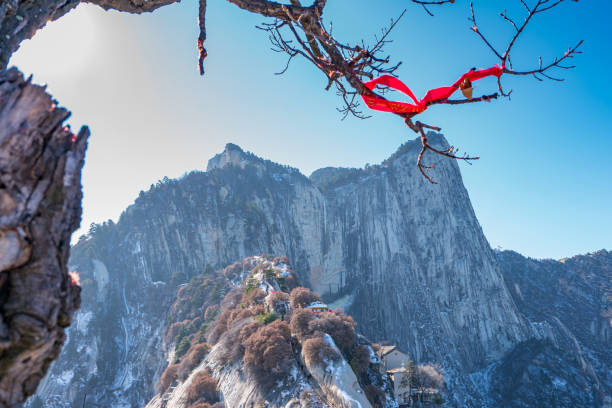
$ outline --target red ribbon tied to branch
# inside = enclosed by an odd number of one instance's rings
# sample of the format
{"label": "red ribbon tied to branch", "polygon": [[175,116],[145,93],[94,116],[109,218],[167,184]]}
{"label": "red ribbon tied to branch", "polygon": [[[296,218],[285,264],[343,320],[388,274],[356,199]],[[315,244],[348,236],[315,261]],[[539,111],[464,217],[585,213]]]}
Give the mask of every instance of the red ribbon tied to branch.
{"label": "red ribbon tied to branch", "polygon": [[430,102],[437,101],[443,103],[467,80],[472,82],[489,76],[501,76],[503,72],[503,67],[496,65],[488,69],[478,70],[472,69],[464,74],[451,86],[430,89],[422,99],[418,100],[410,88],[397,78],[389,75],[384,75],[364,83],[367,88],[372,90],[378,85],[384,85],[402,92],[410,97],[414,102],[414,104],[396,101],[390,101],[376,95],[362,95],[362,99],[369,108],[375,110],[400,114],[405,113],[412,113],[417,114],[426,110]]}

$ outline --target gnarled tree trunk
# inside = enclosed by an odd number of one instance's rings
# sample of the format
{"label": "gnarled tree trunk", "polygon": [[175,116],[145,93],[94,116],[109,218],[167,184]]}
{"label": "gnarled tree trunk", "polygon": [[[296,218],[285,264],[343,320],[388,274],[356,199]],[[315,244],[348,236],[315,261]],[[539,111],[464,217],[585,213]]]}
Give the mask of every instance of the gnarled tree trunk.
{"label": "gnarled tree trunk", "polygon": [[[81,214],[81,173],[89,130],[84,128],[75,136],[63,124],[70,112],[58,107],[43,87],[32,84],[16,69],[5,70],[10,58],[24,39],[30,38],[49,21],[57,19],[79,4],[81,0],[0,0],[0,408],[21,406],[29,395],[33,394],[52,361],[57,358],[65,339],[64,329],[69,326],[73,313],[80,305],[80,287],[72,283],[67,268],[71,234],[79,226]],[[89,0],[103,7],[138,13],[153,9],[179,0]]]}
{"label": "gnarled tree trunk", "polygon": [[72,281],[67,269],[71,234],[79,226],[81,214],[81,173],[89,130],[83,127],[75,136],[63,123],[70,113],[58,107],[43,87],[31,84],[20,72],[14,69],[0,71],[0,407],[19,407],[35,390],[50,364],[58,355],[65,338],[64,330],[70,324],[73,313],[80,305],[80,287]]}
{"label": "gnarled tree trunk", "polygon": [[43,27],[47,22],[59,18],[79,4],[79,0],[2,0],[0,3],[0,70],[5,68],[12,53],[16,51],[23,40],[31,38],[39,28]]}

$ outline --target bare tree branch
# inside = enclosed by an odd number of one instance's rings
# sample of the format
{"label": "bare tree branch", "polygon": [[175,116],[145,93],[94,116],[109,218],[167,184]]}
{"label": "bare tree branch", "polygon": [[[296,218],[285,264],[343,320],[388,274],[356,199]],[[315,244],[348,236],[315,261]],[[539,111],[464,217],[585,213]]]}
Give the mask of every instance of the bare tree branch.
{"label": "bare tree branch", "polygon": [[206,0],[199,0],[199,19],[198,19],[200,31],[197,43],[199,54],[199,60],[198,64],[200,75],[204,75],[204,60],[207,56],[207,52],[204,47],[204,43],[206,39],[205,15],[206,11]]}
{"label": "bare tree branch", "polygon": [[[266,0],[227,0],[244,10],[274,19],[257,27],[268,33],[273,50],[287,55],[287,62],[279,74],[286,72],[293,58],[300,56],[313,64],[325,77],[325,89],[329,91],[333,86],[344,104],[339,110],[343,119],[350,115],[363,119],[368,117],[360,109],[360,96],[371,97],[385,100],[383,95],[389,90],[383,86],[370,90],[363,82],[385,74],[394,75],[401,62],[391,63],[390,57],[384,54],[384,47],[391,42],[388,36],[405,14],[405,10],[375,37],[371,45],[367,45],[363,40],[353,43],[340,42],[332,35],[332,24],[326,30],[322,18],[327,0],[314,0],[310,6],[303,6],[300,0],[287,0],[289,4]],[[540,56],[537,68],[516,71],[512,65],[511,54],[517,42],[536,15],[552,9],[567,0],[537,0],[533,6],[528,5],[529,0],[519,0],[526,11],[526,16],[520,24],[504,10],[500,15],[513,29],[512,36],[501,52],[478,27],[474,5],[470,3],[472,29],[500,62],[503,75],[531,76],[540,81],[546,79],[557,81],[564,80],[551,74],[552,69],[570,69],[575,67],[563,63],[580,52],[581,41],[548,64],[544,65]],[[411,121],[417,112],[396,114],[403,118],[410,129],[417,133],[421,138],[423,149],[417,161],[420,170],[429,181],[434,181],[424,173],[429,167],[422,163],[423,154],[428,150],[446,157],[469,161],[478,157],[458,156],[455,148],[445,151],[439,151],[429,145],[423,131],[424,128],[435,129],[440,128]],[[177,0],[149,0],[144,6],[135,0],[87,0],[101,5],[125,11],[140,12],[175,2]],[[471,98],[471,83],[461,88],[469,88],[468,99],[443,99],[426,102],[426,107],[438,104],[454,105],[487,101],[511,94],[512,90],[504,92],[499,75],[497,80],[499,92]],[[200,32],[197,43],[199,54],[199,72],[204,73],[204,60],[207,54],[204,44],[206,37],[205,20],[206,0],[200,0],[199,23]],[[415,4],[422,6],[429,15],[433,15],[428,7],[450,3],[455,0],[410,0]]]}
{"label": "bare tree branch", "polygon": [[[515,75],[531,75],[536,79],[541,81],[542,77],[556,81],[563,81],[563,79],[555,77],[547,73],[547,71],[554,68],[563,69],[571,69],[575,66],[566,66],[561,64],[561,62],[582,52],[578,50],[584,41],[579,41],[576,46],[568,48],[563,56],[555,58],[552,62],[547,65],[543,66],[541,56],[537,58],[539,62],[538,68],[522,71],[515,71],[511,62],[511,53],[517,41],[528,25],[536,15],[552,9],[567,0],[538,0],[533,7],[530,7],[525,0],[520,0],[527,13],[527,14],[520,26],[509,16],[505,9],[500,15],[503,19],[511,24],[514,29],[514,34],[508,43],[503,54],[500,54],[481,31],[478,27],[474,11],[473,3],[470,3],[471,15],[470,21],[473,23],[472,29],[495,55],[500,59],[504,74]],[[499,91],[502,96],[510,96],[512,90],[506,93],[503,89],[500,78],[498,78],[498,85]]]}
{"label": "bare tree branch", "polygon": [[421,5],[426,12],[431,16],[435,16],[434,15],[427,7],[429,5],[442,5],[448,3],[454,3],[454,0],[445,0],[429,1],[415,0],[411,0],[413,3]]}
{"label": "bare tree branch", "polygon": [[[371,91],[362,82],[384,74],[393,75],[402,62],[390,65],[390,57],[382,54],[385,45],[389,43],[389,34],[405,14],[405,10],[397,19],[391,21],[389,26],[381,31],[381,35],[375,38],[373,45],[367,46],[364,41],[352,45],[336,40],[331,32],[331,24],[328,32],[321,21],[326,1],[316,1],[309,7],[303,7],[299,0],[290,0],[290,4],[282,4],[266,0],[228,0],[232,3],[248,11],[274,18],[275,22],[262,24],[259,28],[268,32],[274,50],[288,54],[288,61],[281,73],[286,72],[290,62],[295,56],[302,56],[315,65],[326,77],[326,91],[334,86],[338,95],[342,98],[343,107],[338,109],[342,114],[343,119],[350,115],[363,119],[367,117],[359,108],[359,96],[366,96],[384,100],[383,94],[389,89],[378,87]],[[544,78],[557,81],[562,79],[550,75],[547,71],[552,68],[569,69],[574,67],[560,64],[565,60],[577,54],[582,41],[549,64],[543,66],[540,59],[539,68],[517,72],[513,69],[510,55],[518,39],[535,15],[551,9],[566,0],[538,0],[534,6],[530,7],[525,0],[520,0],[528,14],[520,25],[504,10],[500,16],[513,27],[514,33],[502,54],[478,28],[473,4],[470,2],[472,29],[500,61],[503,74],[518,75],[531,75],[540,81]],[[479,157],[458,156],[455,147],[442,151],[430,146],[423,131],[424,128],[439,130],[440,128],[411,121],[417,113],[396,114],[404,119],[408,127],[420,136],[424,148],[417,161],[419,169],[426,179],[433,183],[433,179],[426,174],[426,170],[433,168],[422,163],[423,154],[428,150],[446,157],[468,161],[475,160]],[[495,93],[473,98],[462,99],[457,100],[443,99],[426,102],[426,107],[443,103],[453,105],[489,101],[500,96],[509,96],[512,91],[504,92],[498,75],[499,93]],[[410,0],[414,3],[423,6],[429,15],[433,15],[426,6],[454,3],[452,0],[426,1]],[[286,39],[287,33],[292,39]]]}

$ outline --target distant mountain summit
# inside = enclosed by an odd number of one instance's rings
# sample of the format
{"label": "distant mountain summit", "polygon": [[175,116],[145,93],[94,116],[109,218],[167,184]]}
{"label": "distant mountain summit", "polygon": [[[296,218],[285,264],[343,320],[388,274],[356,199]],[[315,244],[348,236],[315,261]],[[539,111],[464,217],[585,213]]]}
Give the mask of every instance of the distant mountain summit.
{"label": "distant mountain summit", "polygon": [[[543,295],[517,283],[525,300],[520,299],[506,266],[515,260],[492,251],[476,218],[455,161],[431,155],[429,164],[435,165],[439,185],[432,185],[419,174],[415,161],[421,147],[418,140],[405,143],[385,162],[361,169],[320,169],[308,178],[295,169],[264,160],[231,144],[209,161],[207,172],[193,172],[179,179],[161,182],[138,197],[117,221],[96,226],[72,250],[71,267],[81,272],[83,304],[62,354],[39,388],[39,397],[54,407],[81,405],[83,397],[101,406],[143,407],[156,392],[154,387],[167,363],[162,344],[164,325],[178,288],[206,269],[221,269],[239,259],[264,253],[288,255],[301,283],[322,295],[325,302],[343,309],[357,320],[359,331],[373,341],[388,341],[406,351],[416,363],[440,363],[448,380],[449,406],[528,406],[509,384],[531,390],[546,389],[554,396],[557,384],[566,384],[566,395],[580,395],[580,399],[565,399],[557,406],[597,406],[612,392],[604,367],[611,353],[600,346],[589,346],[592,338],[609,339],[597,316],[608,298],[599,297],[590,308],[581,308],[579,315],[598,324],[580,336],[574,331],[582,327],[552,313],[558,304],[547,304],[540,315],[529,311],[548,299],[563,300],[550,292],[555,287],[535,280]],[[539,355],[525,354],[531,340],[540,343],[550,370],[533,370]],[[566,278],[568,301],[577,302],[584,289],[573,291],[575,280]],[[449,147],[443,136],[431,133],[429,142],[440,148]],[[515,368],[529,372],[528,382],[515,382]],[[572,367],[565,374],[549,377],[560,366]],[[517,368],[510,356],[518,356],[527,363]],[[578,269],[565,266],[561,265],[571,277]],[[600,280],[583,280],[586,289]],[[530,267],[541,261],[528,261]]]}
{"label": "distant mountain summit", "polygon": [[262,160],[251,154],[246,154],[239,146],[229,142],[225,147],[224,151],[216,155],[208,161],[207,171],[224,168],[226,166],[235,166],[243,169],[246,165]]}

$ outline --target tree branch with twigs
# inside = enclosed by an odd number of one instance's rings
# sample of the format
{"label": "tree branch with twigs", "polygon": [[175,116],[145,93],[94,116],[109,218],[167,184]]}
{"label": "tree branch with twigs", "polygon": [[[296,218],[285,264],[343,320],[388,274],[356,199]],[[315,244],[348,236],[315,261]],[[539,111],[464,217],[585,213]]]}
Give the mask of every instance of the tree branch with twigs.
{"label": "tree branch with twigs", "polygon": [[[395,76],[401,62],[392,63],[390,56],[384,53],[385,46],[391,42],[389,35],[405,15],[406,9],[384,29],[368,44],[363,40],[348,43],[337,40],[333,34],[333,24],[324,25],[322,17],[327,0],[314,0],[310,6],[303,6],[299,0],[289,0],[289,5],[269,0],[227,0],[231,3],[245,10],[272,19],[257,27],[268,34],[274,51],[287,54],[287,62],[279,74],[285,73],[294,58],[301,57],[313,64],[325,77],[325,90],[335,89],[342,102],[340,110],[343,119],[350,115],[363,119],[370,117],[361,110],[359,99],[368,97],[383,100],[389,88],[381,86],[371,89],[364,85],[364,81],[369,81],[376,77],[387,75]],[[581,41],[547,64],[543,63],[540,56],[537,67],[520,71],[513,67],[511,55],[519,38],[523,35],[526,27],[540,14],[548,11],[570,0],[538,0],[531,6],[531,0],[519,0],[526,12],[523,20],[519,21],[504,10],[499,16],[512,27],[513,33],[502,53],[478,27],[473,3],[470,4],[472,31],[476,33],[487,48],[493,53],[502,69],[497,78],[498,92],[472,98],[472,83],[468,80],[458,86],[467,98],[463,99],[444,98],[426,101],[425,108],[438,104],[452,105],[483,102],[488,102],[501,96],[509,97],[513,90],[505,91],[501,82],[502,75],[531,76],[540,81],[547,79],[558,81],[564,80],[550,73],[556,69],[562,70],[573,69],[574,65],[566,65],[569,59],[580,53]],[[429,182],[436,183],[426,172],[434,167],[424,165],[422,159],[426,151],[468,162],[479,158],[466,155],[457,156],[457,149],[435,150],[424,136],[424,129],[441,129],[436,126],[426,125],[412,118],[422,111],[395,113],[403,118],[407,126],[420,136],[424,148],[417,160],[417,167]],[[122,11],[141,12],[178,1],[176,0],[154,0],[146,7],[135,7],[131,0],[86,0],[109,8],[115,8]],[[200,32],[197,42],[199,52],[198,65],[200,73],[204,75],[204,61],[208,54],[204,46],[206,35],[205,18],[206,0],[199,0],[199,24]],[[412,4],[420,5],[428,15],[433,16],[430,7],[456,3],[454,0],[410,0]]]}
{"label": "tree branch with twigs", "polygon": [[[553,69],[571,69],[576,67],[573,65],[562,65],[563,62],[582,52],[578,50],[583,43],[582,39],[573,47],[568,47],[567,51],[560,57],[556,57],[550,64],[543,65],[541,56],[538,57],[538,67],[524,71],[518,71],[514,70],[511,60],[511,52],[517,41],[527,26],[536,15],[548,11],[566,1],[567,0],[538,0],[534,6],[530,7],[525,0],[520,0],[526,12],[526,15],[522,23],[518,24],[507,14],[506,10],[500,13],[501,17],[513,27],[514,34],[506,47],[504,52],[500,54],[478,27],[475,15],[473,3],[470,3],[471,17],[469,19],[473,24],[472,29],[501,62],[504,74],[515,75],[532,75],[536,80],[543,81],[542,77],[548,79],[556,81],[563,81],[564,79],[551,76],[548,72]],[[498,77],[498,84],[499,91],[502,96],[509,97],[512,91],[504,92],[501,82],[501,77]],[[570,0],[576,2],[579,0]]]}
{"label": "tree branch with twigs", "polygon": [[[324,25],[322,17],[327,0],[314,0],[310,6],[303,6],[299,0],[289,0],[289,5],[269,0],[227,0],[231,3],[245,10],[273,20],[257,27],[268,34],[274,51],[286,54],[288,58],[284,67],[278,74],[285,73],[294,58],[301,57],[313,64],[325,77],[325,90],[335,89],[342,101],[342,106],[339,110],[343,119],[350,115],[363,119],[370,117],[361,110],[359,99],[369,97],[383,100],[389,88],[383,86],[370,89],[363,83],[377,77],[387,75],[395,76],[401,62],[392,63],[390,56],[384,53],[385,46],[391,42],[389,38],[391,32],[405,15],[406,9],[384,29],[368,44],[362,40],[348,43],[337,40],[333,34],[333,24]],[[508,42],[503,48],[497,48],[479,28],[473,3],[469,3],[471,28],[497,59],[502,70],[497,77],[497,92],[472,98],[472,88],[469,80],[459,85],[466,99],[444,98],[426,101],[425,108],[438,104],[452,105],[483,102],[488,102],[501,96],[509,97],[513,90],[505,92],[500,78],[505,75],[531,76],[540,81],[545,80],[564,81],[551,72],[555,70],[568,70],[576,66],[567,64],[568,60],[581,53],[582,40],[546,65],[539,56],[537,66],[524,70],[514,69],[511,56],[518,40],[537,16],[571,0],[518,0],[526,11],[522,21],[502,10],[499,15],[511,28],[513,33]],[[469,162],[479,158],[466,155],[457,156],[457,149],[435,150],[424,136],[424,129],[440,130],[438,126],[426,125],[413,119],[419,112],[397,113],[409,128],[420,136],[424,148],[417,160],[417,167],[429,182],[436,183],[426,172],[434,167],[422,164],[423,154],[428,151],[448,157]],[[132,0],[85,0],[105,7],[130,12],[149,11],[163,5],[174,3],[179,0],[151,0],[144,6],[135,6]],[[198,65],[200,73],[204,75],[204,61],[207,55],[204,45],[206,34],[205,18],[206,0],[199,0],[199,24],[200,32],[197,42],[199,53]],[[428,15],[433,16],[430,7],[456,3],[454,0],[410,0],[412,4],[420,5]]]}
{"label": "tree branch with twigs", "polygon": [[[395,75],[402,61],[391,63],[390,56],[384,54],[384,46],[391,42],[389,38],[391,32],[406,14],[405,10],[376,36],[369,45],[364,40],[350,43],[342,42],[333,37],[333,24],[325,25],[322,18],[326,0],[318,0],[305,7],[297,0],[290,0],[290,4],[282,4],[267,0],[228,0],[239,8],[274,19],[257,27],[267,33],[274,51],[288,56],[285,66],[278,74],[285,73],[294,58],[301,57],[313,64],[325,77],[324,89],[329,90],[333,87],[342,100],[341,114],[343,119],[350,115],[364,119],[368,117],[360,108],[359,97],[373,97],[384,100],[389,87],[377,86],[373,89],[366,87],[363,82],[382,75]],[[499,16],[511,25],[514,32],[502,54],[478,28],[473,4],[470,2],[472,29],[499,60],[504,75],[531,75],[539,80],[548,79],[561,81],[548,72],[553,69],[570,69],[575,66],[564,65],[565,61],[579,53],[580,42],[547,65],[543,64],[540,57],[537,68],[522,71],[512,68],[511,54],[519,38],[524,32],[526,26],[532,22],[535,16],[559,5],[566,0],[538,0],[533,6],[529,6],[526,0],[519,0],[525,9],[527,17],[519,24],[504,10]],[[433,165],[423,164],[423,157],[427,151],[469,163],[479,157],[459,154],[454,146],[442,151],[431,146],[425,133],[426,129],[441,131],[440,127],[412,120],[419,112],[395,113],[402,117],[409,128],[420,136],[422,149],[417,159],[417,166],[424,177],[431,183],[436,183],[427,171],[433,169]],[[454,99],[444,98],[427,102],[425,107],[438,104],[454,105],[490,101],[500,96],[509,96],[512,91],[505,92],[501,83],[502,75],[498,75],[498,92],[471,98],[471,84],[468,80],[460,85],[461,91],[470,90],[465,99]],[[426,1],[411,0],[411,2],[422,6],[429,15],[434,15],[427,7],[451,3],[455,0]],[[203,15],[202,4],[206,0],[201,0],[200,14]],[[199,41],[197,45],[203,49],[203,43]],[[200,22],[203,31],[203,18]],[[203,58],[201,53],[200,66]]]}

